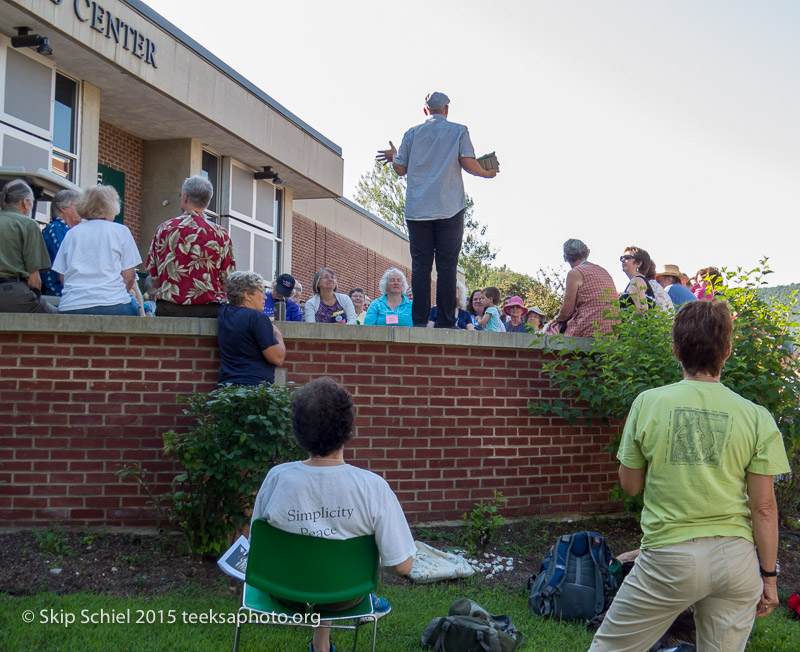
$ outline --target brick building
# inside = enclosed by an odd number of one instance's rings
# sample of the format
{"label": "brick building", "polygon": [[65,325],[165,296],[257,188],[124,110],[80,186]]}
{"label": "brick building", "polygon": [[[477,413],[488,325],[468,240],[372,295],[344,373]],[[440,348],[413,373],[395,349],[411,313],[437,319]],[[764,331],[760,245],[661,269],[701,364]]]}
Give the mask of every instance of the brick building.
{"label": "brick building", "polygon": [[[396,265],[408,272],[410,261],[406,236],[342,198],[343,161],[341,148],[294,115],[139,0],[0,0],[0,167],[0,178],[12,178],[20,166],[30,173],[40,171],[55,184],[86,186],[99,182],[115,186],[123,199],[120,221],[130,228],[144,257],[157,225],[179,213],[178,193],[184,177],[201,173],[211,180],[216,192],[208,213],[231,233],[238,268],[255,270],[271,281],[278,273],[291,272],[303,282],[308,296],[314,272],[323,263],[336,269],[343,290],[362,284],[373,297],[377,294],[377,281],[388,266]],[[42,224],[49,220],[49,205],[42,200],[35,215]]]}

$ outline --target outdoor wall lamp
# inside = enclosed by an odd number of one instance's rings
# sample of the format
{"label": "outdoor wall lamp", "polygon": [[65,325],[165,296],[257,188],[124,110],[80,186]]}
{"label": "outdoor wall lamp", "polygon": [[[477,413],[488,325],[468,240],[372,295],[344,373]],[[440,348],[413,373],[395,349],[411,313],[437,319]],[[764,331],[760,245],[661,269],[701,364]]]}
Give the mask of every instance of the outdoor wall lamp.
{"label": "outdoor wall lamp", "polygon": [[263,166],[263,171],[255,173],[253,176],[255,180],[271,180],[276,185],[280,185],[283,183],[278,173],[271,170],[271,166]]}
{"label": "outdoor wall lamp", "polygon": [[47,56],[53,55],[53,51],[49,43],[49,39],[38,34],[30,34],[31,28],[27,27],[16,27],[18,35],[11,38],[12,47],[17,48],[22,48],[35,47],[37,53]]}

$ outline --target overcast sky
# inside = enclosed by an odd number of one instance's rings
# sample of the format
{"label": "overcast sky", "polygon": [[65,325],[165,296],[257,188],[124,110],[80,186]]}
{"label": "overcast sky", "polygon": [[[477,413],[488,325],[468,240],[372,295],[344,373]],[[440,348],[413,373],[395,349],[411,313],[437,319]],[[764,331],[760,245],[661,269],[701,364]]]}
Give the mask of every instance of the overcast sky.
{"label": "overcast sky", "polygon": [[673,263],[692,276],[701,266],[753,267],[762,256],[770,256],[771,284],[800,282],[800,258],[796,249],[800,195],[800,138],[799,133],[800,3],[793,0],[558,0],[401,2],[296,0],[280,3],[239,0],[145,0],[149,5],[344,150],[344,196],[353,199],[359,175],[370,169],[376,150],[401,141],[404,131],[423,120],[424,95],[438,89],[451,97],[450,120],[468,125],[477,155],[496,150],[502,173],[494,180],[464,176],[467,190],[475,200],[477,218],[488,225],[487,235],[499,252],[497,263],[531,275],[540,267],[562,269],[561,246],[566,238],[579,237],[592,248],[591,260],[608,268],[621,290],[627,280],[617,259],[627,244],[646,248],[658,265]]}

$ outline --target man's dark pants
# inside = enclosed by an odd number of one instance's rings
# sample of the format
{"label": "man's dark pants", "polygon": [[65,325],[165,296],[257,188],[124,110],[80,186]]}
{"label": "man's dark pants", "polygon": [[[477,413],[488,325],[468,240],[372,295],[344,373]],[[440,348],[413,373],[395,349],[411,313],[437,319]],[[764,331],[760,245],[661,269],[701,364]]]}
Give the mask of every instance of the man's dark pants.
{"label": "man's dark pants", "polygon": [[465,208],[458,213],[449,219],[419,220],[407,220],[412,266],[412,289],[413,293],[412,318],[414,325],[426,325],[429,317],[431,302],[430,290],[432,266],[435,259],[437,274],[436,302],[438,314],[436,328],[450,328],[455,324],[457,265],[463,238]]}

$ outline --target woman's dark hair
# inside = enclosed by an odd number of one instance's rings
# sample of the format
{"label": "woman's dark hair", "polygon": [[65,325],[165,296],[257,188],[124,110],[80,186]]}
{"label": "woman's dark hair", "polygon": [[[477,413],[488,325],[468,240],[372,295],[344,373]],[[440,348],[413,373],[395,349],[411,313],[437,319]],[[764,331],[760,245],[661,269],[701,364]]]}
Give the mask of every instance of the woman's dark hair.
{"label": "woman's dark hair", "polygon": [[712,301],[694,301],[686,303],[677,312],[673,326],[672,333],[675,356],[690,375],[703,372],[715,375],[720,373],[731,341],[732,329],[732,317],[727,303]]}
{"label": "woman's dark hair", "polygon": [[[640,265],[638,269],[639,273],[649,280],[655,276],[655,266],[648,252],[645,250],[635,246],[629,246],[624,249],[625,252],[629,252]],[[649,272],[653,274],[653,276],[648,276]]]}
{"label": "woman's dark hair", "polygon": [[718,283],[722,280],[722,276],[718,268],[714,267],[708,267],[698,270],[696,276],[697,281],[706,280],[713,285]]}
{"label": "woman's dark hair", "polygon": [[347,390],[329,377],[315,379],[295,391],[292,402],[291,411],[292,423],[294,435],[300,447],[313,456],[326,456],[343,447],[353,436],[355,415],[352,396]]}
{"label": "woman's dark hair", "polygon": [[474,310],[473,304],[473,300],[474,294],[480,292],[482,293],[482,289],[478,288],[473,290],[469,295],[466,309],[472,316],[477,316]]}

